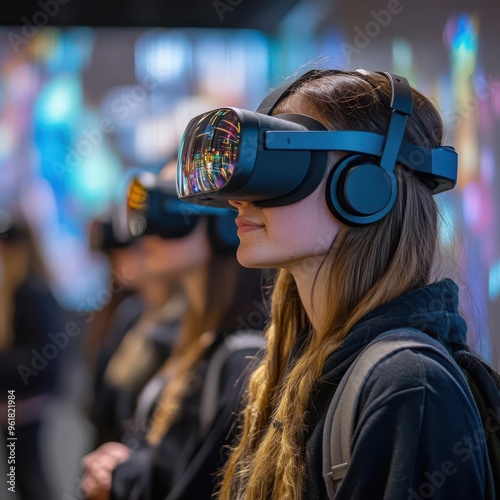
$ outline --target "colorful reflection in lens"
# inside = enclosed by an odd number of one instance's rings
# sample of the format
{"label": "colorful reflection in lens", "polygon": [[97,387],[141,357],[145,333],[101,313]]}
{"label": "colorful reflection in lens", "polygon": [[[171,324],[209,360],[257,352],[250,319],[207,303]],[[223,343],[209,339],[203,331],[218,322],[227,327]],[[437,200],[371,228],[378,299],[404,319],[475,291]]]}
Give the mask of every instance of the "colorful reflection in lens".
{"label": "colorful reflection in lens", "polygon": [[147,223],[147,213],[149,209],[149,197],[148,192],[144,185],[135,177],[130,184],[127,195],[127,221],[130,232],[134,236],[139,236],[145,231]]}
{"label": "colorful reflection in lens", "polygon": [[206,193],[215,191],[225,186],[231,178],[238,160],[241,137],[240,121],[236,113],[230,109],[218,109],[195,119],[187,129],[182,142],[180,159],[182,166],[179,190],[181,196],[199,193]]}

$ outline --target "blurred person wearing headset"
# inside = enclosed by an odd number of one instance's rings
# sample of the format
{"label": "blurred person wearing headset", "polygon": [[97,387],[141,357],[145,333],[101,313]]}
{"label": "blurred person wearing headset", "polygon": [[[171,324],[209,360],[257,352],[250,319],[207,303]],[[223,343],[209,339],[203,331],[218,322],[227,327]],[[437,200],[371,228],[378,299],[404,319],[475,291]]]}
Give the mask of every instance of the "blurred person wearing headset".
{"label": "blurred person wearing headset", "polygon": [[[194,207],[178,200],[175,191],[175,163],[164,168],[161,176],[146,190],[147,178],[131,183],[128,203],[131,210],[131,227],[134,233],[148,233],[141,237],[145,252],[154,253],[168,266],[184,292],[188,308],[182,319],[172,354],[141,394],[136,415],[139,445],[133,450],[121,443],[107,443],[83,459],[85,473],[81,487],[91,500],[109,498],[114,500],[211,498],[216,480],[215,474],[220,468],[225,457],[223,449],[231,429],[233,416],[237,409],[241,390],[252,360],[265,344],[261,330],[250,330],[245,326],[250,316],[262,302],[261,271],[242,268],[238,263],[235,254],[238,241],[234,224],[234,211]],[[258,327],[264,328],[264,316]],[[153,189],[156,182],[160,189]]]}
{"label": "blurred person wearing headset", "polygon": [[[117,292],[103,309],[97,313],[87,332],[87,351],[96,350],[94,363],[90,363],[92,371],[92,389],[87,399],[88,413],[95,430],[93,449],[108,441],[119,441],[126,430],[129,421],[133,414],[138,394],[144,385],[169,355],[175,338],[179,320],[185,309],[185,301],[180,290],[172,278],[169,268],[163,264],[156,254],[161,254],[161,240],[152,242],[153,251],[147,250],[142,240],[131,235],[127,227],[128,237],[118,238],[117,233],[124,233],[116,219],[103,223],[94,223],[90,235],[91,246],[108,254],[113,263],[112,272],[118,283]],[[160,246],[155,252],[155,243]],[[127,280],[120,279],[121,273]]]}
{"label": "blurred person wearing headset", "polygon": [[[88,227],[88,244],[91,251],[102,256],[108,263],[108,279],[107,288],[111,293],[110,298],[103,303],[98,303],[94,309],[92,319],[86,330],[84,338],[84,352],[87,363],[91,369],[94,369],[100,351],[110,332],[115,313],[122,301],[132,295],[136,295],[139,279],[139,270],[140,252],[136,241],[128,231],[125,235],[116,215],[118,211],[115,206],[107,215],[91,220]],[[141,308],[141,304],[135,307],[130,303],[130,322]]]}
{"label": "blurred person wearing headset", "polygon": [[[51,289],[51,280],[33,231],[24,218],[2,209],[0,213],[0,384],[2,392],[2,401],[0,405],[0,422],[7,449],[7,472],[11,474],[14,467],[14,491],[20,494],[21,500],[44,500],[51,498],[52,490],[41,442],[47,408],[57,393],[62,354],[58,346],[58,337],[65,334],[66,313],[56,300]],[[12,477],[7,475],[8,484],[1,488],[12,487]]]}
{"label": "blurred person wearing headset", "polygon": [[[180,199],[218,208],[230,205],[238,210],[239,262],[249,268],[280,268],[273,293],[267,353],[248,384],[247,405],[239,420],[239,440],[227,461],[218,496],[221,500],[308,499],[360,500],[422,498],[449,499],[495,499],[486,435],[472,390],[457,361],[457,351],[469,353],[466,322],[458,311],[458,288],[454,281],[438,273],[438,210],[433,195],[454,187],[457,176],[457,153],[443,144],[443,122],[430,100],[409,85],[404,77],[387,73],[317,69],[278,87],[265,98],[256,112],[228,107],[209,111],[192,119],[185,131],[179,158],[178,189]],[[391,356],[378,350],[378,363],[364,373],[360,378],[348,371],[368,345],[372,354],[377,345],[396,347]],[[341,380],[347,381],[345,405],[333,411],[332,433],[325,427]],[[330,443],[346,452],[330,468]],[[467,447],[465,438],[478,437]],[[363,380],[364,384],[358,393],[354,387]],[[492,372],[489,385],[495,392]]]}

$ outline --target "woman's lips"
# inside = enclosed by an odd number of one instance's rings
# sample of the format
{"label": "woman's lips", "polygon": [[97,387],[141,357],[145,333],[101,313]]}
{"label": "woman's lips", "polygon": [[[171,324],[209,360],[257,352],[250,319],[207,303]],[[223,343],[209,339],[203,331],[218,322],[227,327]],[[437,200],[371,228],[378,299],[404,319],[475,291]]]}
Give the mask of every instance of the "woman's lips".
{"label": "woman's lips", "polygon": [[260,223],[243,218],[239,217],[237,217],[235,221],[238,228],[237,233],[239,234],[258,230],[264,228],[264,225]]}

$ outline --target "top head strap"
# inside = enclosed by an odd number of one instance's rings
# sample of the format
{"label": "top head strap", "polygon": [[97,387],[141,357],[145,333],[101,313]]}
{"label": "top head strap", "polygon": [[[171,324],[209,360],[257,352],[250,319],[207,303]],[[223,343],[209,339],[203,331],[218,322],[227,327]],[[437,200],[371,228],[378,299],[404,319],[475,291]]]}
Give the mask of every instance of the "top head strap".
{"label": "top head strap", "polygon": [[387,72],[372,72],[361,69],[357,69],[355,72],[362,76],[363,79],[373,87],[374,91],[381,95],[379,90],[381,85],[389,80],[391,87],[391,100],[390,105],[392,109],[409,116],[412,112],[412,100],[411,89],[406,78]]}
{"label": "top head strap", "polygon": [[[384,72],[372,72],[362,69],[358,69],[353,73],[358,73],[367,82],[371,85],[376,92],[380,94],[377,83],[385,82],[388,78],[392,84],[391,107],[407,114],[411,114],[411,90],[409,95],[405,91],[409,84],[405,78]],[[310,79],[313,79],[328,75],[337,74],[353,74],[339,70],[328,70],[314,69],[305,73],[295,80],[291,82],[287,82],[280,85],[271,91],[263,100],[259,105],[256,112],[270,115],[274,109],[284,98],[288,97],[299,84]]]}
{"label": "top head strap", "polygon": [[285,83],[277,87],[270,92],[263,100],[259,105],[256,112],[262,114],[271,115],[272,111],[276,106],[285,96],[290,94],[290,88],[296,83],[295,81],[291,83]]}
{"label": "top head strap", "polygon": [[390,105],[392,111],[388,128],[385,137],[382,156],[380,162],[380,166],[388,172],[393,172],[401,146],[406,128],[406,123],[408,118],[412,113],[412,97],[411,88],[406,78],[387,72],[369,72],[365,70],[359,69],[355,72],[360,74],[374,89],[380,96],[380,93],[376,84],[384,82],[389,81],[391,89],[391,100]]}
{"label": "top head strap", "polygon": [[274,109],[282,100],[290,95],[296,87],[300,85],[302,82],[331,74],[345,73],[337,70],[324,70],[314,69],[305,73],[295,80],[291,82],[284,83],[277,87],[269,93],[259,105],[256,111],[257,113],[271,115]]}

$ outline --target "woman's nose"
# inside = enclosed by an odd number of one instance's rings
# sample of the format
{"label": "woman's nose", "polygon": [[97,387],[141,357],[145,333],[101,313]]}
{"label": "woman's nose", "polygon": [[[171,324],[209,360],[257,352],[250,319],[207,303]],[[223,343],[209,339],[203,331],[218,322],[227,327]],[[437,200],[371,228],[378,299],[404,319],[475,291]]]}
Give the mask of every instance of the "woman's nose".
{"label": "woman's nose", "polygon": [[240,209],[248,207],[252,205],[252,202],[240,200],[228,200],[229,204],[234,207],[238,209]]}

